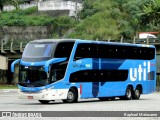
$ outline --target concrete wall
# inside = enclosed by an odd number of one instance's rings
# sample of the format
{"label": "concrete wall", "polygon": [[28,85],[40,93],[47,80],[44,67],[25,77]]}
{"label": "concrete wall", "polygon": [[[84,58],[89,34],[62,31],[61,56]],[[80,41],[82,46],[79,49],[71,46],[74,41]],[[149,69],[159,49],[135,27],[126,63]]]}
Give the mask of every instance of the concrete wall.
{"label": "concrete wall", "polygon": [[7,70],[0,70],[0,84],[3,83],[1,84],[6,83],[7,83]]}
{"label": "concrete wall", "polygon": [[70,11],[68,10],[57,10],[53,11],[48,10],[44,11],[38,11],[33,14],[38,15],[42,15],[46,14],[52,17],[64,16],[68,16],[70,13]]}
{"label": "concrete wall", "polygon": [[8,58],[4,56],[1,56],[0,54],[0,69],[3,70],[7,70],[8,68]]}
{"label": "concrete wall", "polygon": [[0,44],[2,44],[3,42],[4,45],[8,43],[10,40],[19,41],[32,40],[37,39],[41,39],[50,38],[52,33],[53,33],[53,31],[52,27],[46,26],[30,26],[26,27],[22,26],[2,26],[4,27],[0,27],[0,40],[1,40]]}
{"label": "concrete wall", "polygon": [[13,74],[13,79],[12,84],[17,84],[18,83],[19,73],[19,66],[17,65],[15,65],[15,72]]}

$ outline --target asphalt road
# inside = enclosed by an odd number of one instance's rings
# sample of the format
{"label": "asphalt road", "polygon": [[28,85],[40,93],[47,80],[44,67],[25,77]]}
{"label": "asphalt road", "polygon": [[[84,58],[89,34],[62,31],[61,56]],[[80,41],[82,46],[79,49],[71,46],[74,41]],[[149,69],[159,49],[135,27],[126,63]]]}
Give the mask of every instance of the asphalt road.
{"label": "asphalt road", "polygon": [[[36,100],[26,100],[18,99],[18,95],[16,91],[13,91],[7,90],[5,91],[0,91],[0,109],[1,113],[0,114],[5,111],[40,111],[38,112],[45,111],[52,111],[51,116],[53,117],[54,111],[58,112],[58,116],[54,117],[59,120],[64,119],[70,120],[71,119],[75,120],[75,118],[80,119],[84,119],[93,120],[91,119],[97,120],[96,114],[103,119],[107,120],[105,118],[102,113],[102,118],[100,113],[99,115],[98,112],[104,111],[108,111],[108,114],[111,114],[111,117],[108,118],[112,120],[112,119],[121,120],[121,119],[125,120],[129,118],[128,117],[124,117],[118,118],[120,117],[115,117],[113,116],[120,113],[114,112],[117,111],[123,111],[123,114],[125,114],[124,111],[126,111],[127,115],[132,111],[134,112],[139,111],[152,111],[154,114],[154,111],[160,111],[160,93],[156,92],[151,94],[145,95],[141,95],[141,98],[138,100],[121,100],[117,98],[117,99],[110,101],[100,101],[97,99],[82,99],[77,103],[70,104],[68,103],[64,103],[60,100],[56,100],[56,101],[45,105],[40,103]],[[63,112],[61,111],[72,111],[71,114],[77,114],[79,113],[74,111],[81,111],[82,113],[81,112],[82,118],[81,116],[79,117],[75,115],[76,117],[73,116]],[[138,116],[138,119],[154,120],[152,119],[159,120],[160,118],[160,117],[147,117],[143,118]],[[87,111],[94,111],[90,117],[85,117],[85,114],[88,114]],[[34,117],[30,118],[36,120],[42,119],[40,120],[44,119],[48,120],[53,118],[47,118],[48,117],[40,118],[32,118]],[[11,117],[10,119],[18,119],[20,120],[25,119],[29,119],[27,118],[17,117],[15,118]],[[0,120],[2,119],[5,120],[9,120],[8,119],[8,117],[0,117]],[[67,114],[66,117],[58,117],[62,115],[63,114]],[[137,117],[132,117],[128,119],[136,119],[137,120]]]}

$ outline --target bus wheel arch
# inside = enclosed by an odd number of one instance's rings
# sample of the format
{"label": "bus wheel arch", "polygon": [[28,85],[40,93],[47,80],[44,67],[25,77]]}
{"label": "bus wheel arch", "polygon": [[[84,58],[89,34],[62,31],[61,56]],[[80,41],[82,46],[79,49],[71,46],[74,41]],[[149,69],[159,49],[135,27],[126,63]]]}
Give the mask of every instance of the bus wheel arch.
{"label": "bus wheel arch", "polygon": [[71,87],[68,92],[67,95],[67,99],[66,99],[61,100],[65,103],[74,103],[78,101],[78,91],[77,87]]}
{"label": "bus wheel arch", "polygon": [[135,90],[133,92],[133,99],[139,99],[140,98],[140,94],[142,94],[142,85],[138,84],[140,85],[137,85]]}

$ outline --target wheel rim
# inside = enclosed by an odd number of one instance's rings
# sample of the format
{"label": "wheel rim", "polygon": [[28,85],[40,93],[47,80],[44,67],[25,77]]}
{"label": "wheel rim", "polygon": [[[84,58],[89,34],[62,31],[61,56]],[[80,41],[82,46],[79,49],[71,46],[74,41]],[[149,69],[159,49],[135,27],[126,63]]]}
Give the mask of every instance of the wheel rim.
{"label": "wheel rim", "polygon": [[139,97],[140,93],[139,90],[136,90],[135,92],[135,96],[138,97]]}
{"label": "wheel rim", "polygon": [[71,92],[69,92],[68,95],[68,99],[71,100],[74,98],[74,94]]}
{"label": "wheel rim", "polygon": [[131,90],[129,89],[127,89],[126,96],[127,94],[127,98],[131,98]]}

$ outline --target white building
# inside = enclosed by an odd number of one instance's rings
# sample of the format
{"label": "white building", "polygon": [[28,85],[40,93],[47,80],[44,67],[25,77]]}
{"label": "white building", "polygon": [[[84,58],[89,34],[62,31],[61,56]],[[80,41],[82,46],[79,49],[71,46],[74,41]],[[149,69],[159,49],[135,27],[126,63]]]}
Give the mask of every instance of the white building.
{"label": "white building", "polygon": [[52,11],[61,10],[65,10],[69,11],[69,16],[76,16],[76,14],[77,12],[82,10],[82,4],[80,3],[69,1],[55,0],[56,1],[50,0],[44,0],[46,1],[42,1],[38,2],[38,10],[41,11]]}
{"label": "white building", "polygon": [[[71,1],[57,0],[39,0],[39,2],[35,2],[33,1],[29,4],[23,4],[19,5],[20,9],[26,9],[34,6],[38,6],[38,10],[41,11],[58,11],[56,10],[62,11],[60,10],[65,11],[63,10],[68,11],[69,11],[69,15],[67,16],[77,16],[75,15],[79,12],[78,11],[82,10],[82,4],[78,2],[73,1],[75,0]],[[6,5],[8,6],[4,6],[3,10],[6,11],[11,11],[15,9],[16,8],[12,5]]]}

